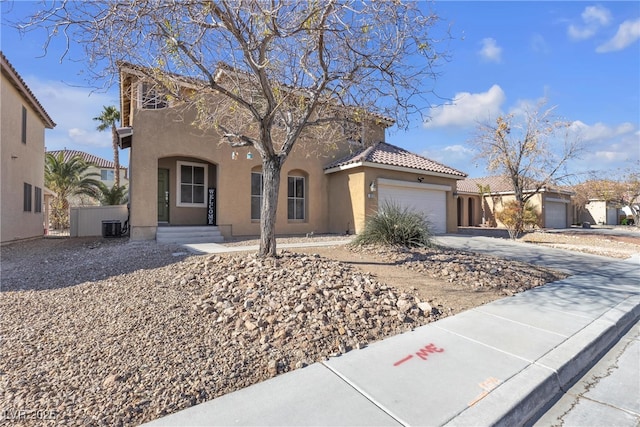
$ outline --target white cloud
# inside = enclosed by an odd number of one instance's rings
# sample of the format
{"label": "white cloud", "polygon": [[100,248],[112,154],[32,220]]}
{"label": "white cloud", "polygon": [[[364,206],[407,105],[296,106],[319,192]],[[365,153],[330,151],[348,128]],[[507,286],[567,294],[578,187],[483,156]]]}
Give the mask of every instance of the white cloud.
{"label": "white cloud", "polygon": [[608,25],[611,20],[611,14],[609,10],[601,6],[587,6],[581,15],[582,21],[582,25],[575,25],[573,24],[568,27],[568,35],[575,40],[582,40],[587,39],[595,35],[600,28]]}
{"label": "white cloud", "polygon": [[477,122],[486,120],[493,116],[499,115],[501,106],[504,102],[506,98],[505,94],[499,85],[493,85],[488,91],[474,94],[467,92],[462,92],[455,94],[452,103],[432,108],[430,112],[430,119],[424,122],[424,127],[428,128],[454,126],[466,127],[476,125]]}
{"label": "white cloud", "polygon": [[571,124],[571,129],[576,132],[576,136],[582,139],[585,151],[579,160],[575,160],[574,169],[583,171],[598,170],[602,171],[618,169],[624,167],[630,163],[635,164],[640,158],[640,131],[636,129],[636,125],[626,122],[615,125],[608,125],[601,122],[589,125],[580,121],[576,121]]}
{"label": "white cloud", "polygon": [[540,34],[536,33],[531,38],[531,43],[530,41],[531,49],[535,52],[546,54],[550,53],[550,49],[544,37]]}
{"label": "white cloud", "polygon": [[614,37],[605,43],[597,47],[596,52],[601,53],[617,51],[624,49],[636,41],[640,39],[640,17],[634,21],[628,20],[620,24],[617,32]]}
{"label": "white cloud", "polygon": [[40,102],[56,124],[55,128],[46,132],[46,145],[48,150],[53,150],[65,148],[83,150],[96,154],[96,148],[111,147],[111,133],[107,131],[101,133],[96,130],[97,122],[92,118],[99,115],[105,105],[118,105],[117,93],[91,93],[92,89],[80,87],[71,86],[62,82],[41,80],[32,76],[24,76],[25,80]]}
{"label": "white cloud", "polygon": [[84,145],[96,147],[112,147],[111,132],[107,132],[89,131],[85,129],[77,128],[72,128],[68,130],[68,135],[70,139],[78,145]]}
{"label": "white cloud", "polygon": [[609,10],[601,6],[587,6],[581,15],[582,18],[585,23],[590,24],[595,23],[604,26],[608,24],[611,19],[611,15]]}
{"label": "white cloud", "polygon": [[635,127],[632,123],[626,122],[613,127],[611,127],[603,123],[599,122],[592,125],[588,125],[578,120],[571,123],[571,129],[578,133],[585,142],[594,141],[611,141],[612,138],[634,133]]}
{"label": "white cloud", "polygon": [[485,61],[498,63],[502,61],[501,60],[502,48],[498,46],[496,40],[492,38],[484,38],[481,43],[482,43],[482,48],[477,52]]}
{"label": "white cloud", "polygon": [[472,166],[478,167],[474,160],[476,153],[473,149],[459,144],[455,144],[440,148],[421,151],[421,155],[428,158],[464,172],[468,173]]}

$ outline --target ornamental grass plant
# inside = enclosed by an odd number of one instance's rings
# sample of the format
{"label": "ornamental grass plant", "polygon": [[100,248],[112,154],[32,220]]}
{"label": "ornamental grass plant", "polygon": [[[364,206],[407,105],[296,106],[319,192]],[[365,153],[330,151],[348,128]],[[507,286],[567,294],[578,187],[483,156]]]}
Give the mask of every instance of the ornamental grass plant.
{"label": "ornamental grass plant", "polygon": [[368,217],[363,231],[355,237],[353,245],[381,244],[384,245],[393,245],[411,247],[427,247],[432,246],[432,236],[430,224],[422,214],[406,207],[402,207],[393,202],[386,202],[381,205],[376,213]]}

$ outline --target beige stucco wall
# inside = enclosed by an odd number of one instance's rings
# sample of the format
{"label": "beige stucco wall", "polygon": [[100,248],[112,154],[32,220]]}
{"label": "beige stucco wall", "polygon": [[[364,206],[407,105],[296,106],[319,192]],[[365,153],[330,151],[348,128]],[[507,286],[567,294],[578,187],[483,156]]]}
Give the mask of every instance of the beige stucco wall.
{"label": "beige stucco wall", "polygon": [[[482,200],[480,195],[470,194],[459,194],[456,200],[456,209],[458,221],[458,225],[463,227],[472,226],[478,226],[482,225]],[[471,200],[471,206],[469,205]]]}
{"label": "beige stucco wall", "polygon": [[[487,195],[484,197],[485,205],[487,209],[486,214],[486,218],[489,226],[504,228],[504,224],[497,219],[496,214],[504,209],[504,205],[511,201],[515,200],[515,196],[512,194],[502,194],[498,195]],[[540,219],[538,226],[542,228],[543,224],[542,208],[541,199],[541,194],[536,194],[529,200],[529,204],[533,206],[534,210]]]}
{"label": "beige stucco wall", "polygon": [[[20,94],[2,73],[0,92],[0,154],[1,197],[0,210],[0,239],[1,243],[42,236],[44,232],[44,200],[41,213],[35,213],[35,187],[41,188],[44,196],[44,142],[45,126],[28,103],[24,102]],[[32,212],[25,212],[23,203],[24,183],[32,184]],[[21,143],[22,114],[22,106],[27,108],[27,140],[26,144]]]}
{"label": "beige stucco wall", "polygon": [[456,179],[427,175],[418,173],[360,166],[329,174],[330,180],[331,202],[331,232],[345,232],[345,227],[348,223],[350,232],[359,233],[364,229],[366,218],[378,211],[378,193],[369,191],[371,182],[376,182],[376,187],[379,179],[387,179],[403,181],[414,184],[420,176],[425,184],[443,185],[451,187],[451,191],[446,191],[446,209],[447,215],[446,228],[448,233],[457,233],[456,201],[453,194],[456,187]]}
{"label": "beige stucco wall", "polygon": [[[563,200],[567,202],[566,217],[567,224],[571,224],[571,217],[572,213],[569,205],[570,199],[570,195],[553,192],[542,192],[532,196],[529,202],[533,207],[540,219],[537,227],[546,228],[544,213],[544,205],[547,200],[555,201],[559,200]],[[504,227],[504,224],[497,220],[496,213],[502,211],[505,204],[510,201],[515,200],[515,196],[511,194],[506,194],[502,195],[488,195],[484,198],[487,209],[486,215],[490,226]]]}
{"label": "beige stucco wall", "polygon": [[[131,239],[154,239],[157,225],[157,167],[170,169],[170,191],[173,198],[170,202],[170,225],[204,224],[206,220],[206,208],[187,208],[177,206],[175,202],[176,186],[176,162],[179,160],[209,164],[209,185],[217,190],[217,224],[234,236],[259,235],[259,221],[251,221],[251,199],[250,195],[251,171],[261,169],[261,161],[257,152],[249,147],[235,148],[220,142],[220,137],[211,131],[204,132],[191,126],[193,116],[180,116],[172,109],[157,110],[135,110],[132,122],[134,126],[134,136],[130,153]],[[329,220],[329,183],[322,168],[334,158],[343,156],[356,147],[346,144],[331,148],[323,147],[308,155],[303,144],[296,145],[282,168],[276,223],[276,234],[326,233],[330,231]],[[287,179],[288,175],[305,176],[306,194],[306,217],[304,221],[295,221],[287,219]],[[237,157],[232,160],[232,152],[237,152]],[[253,156],[252,160],[247,158],[249,151]]]}
{"label": "beige stucco wall", "polygon": [[366,191],[365,176],[364,169],[360,167],[326,175],[328,184],[329,192],[331,196],[328,202],[330,211],[329,220],[329,232],[341,234],[346,233],[352,234],[360,232],[364,223],[366,215],[366,208],[365,203]]}

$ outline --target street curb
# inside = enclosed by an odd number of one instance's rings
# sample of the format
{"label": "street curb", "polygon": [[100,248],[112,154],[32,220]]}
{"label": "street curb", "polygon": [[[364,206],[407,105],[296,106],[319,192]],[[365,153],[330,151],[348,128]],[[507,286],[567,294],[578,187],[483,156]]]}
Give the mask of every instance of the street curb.
{"label": "street curb", "polygon": [[448,422],[445,426],[472,426],[483,425],[500,426],[531,425],[557,401],[559,397],[587,372],[640,318],[640,296],[635,295],[628,298],[604,314],[545,355],[506,381],[483,399]]}

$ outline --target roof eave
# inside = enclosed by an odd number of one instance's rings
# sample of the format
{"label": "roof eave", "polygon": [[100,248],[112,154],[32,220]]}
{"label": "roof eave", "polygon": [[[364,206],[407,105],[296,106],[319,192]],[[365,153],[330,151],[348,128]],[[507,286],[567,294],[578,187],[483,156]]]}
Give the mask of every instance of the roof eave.
{"label": "roof eave", "polygon": [[1,55],[2,70],[7,76],[12,83],[33,109],[34,109],[46,128],[53,129],[56,125],[44,108],[37,99],[31,90],[26,84],[26,83],[5,56]]}
{"label": "roof eave", "polygon": [[464,178],[465,176],[450,174],[439,172],[425,170],[423,169],[381,164],[372,162],[355,162],[349,164],[333,167],[325,170],[324,173],[329,174],[358,167],[367,167],[379,169],[411,173],[415,173],[423,175],[447,178],[459,180]]}

